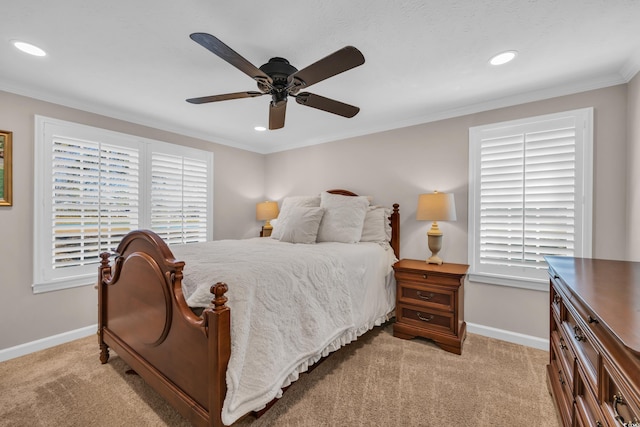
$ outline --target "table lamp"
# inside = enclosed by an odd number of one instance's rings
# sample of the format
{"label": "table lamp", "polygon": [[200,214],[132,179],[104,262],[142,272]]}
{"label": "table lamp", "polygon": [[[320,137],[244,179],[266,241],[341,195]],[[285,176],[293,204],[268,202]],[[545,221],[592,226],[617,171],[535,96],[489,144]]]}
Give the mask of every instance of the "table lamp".
{"label": "table lamp", "polygon": [[416,217],[417,220],[422,220],[433,221],[431,229],[427,232],[428,240],[428,246],[432,254],[426,261],[427,263],[440,265],[444,261],[437,255],[442,247],[442,238],[443,234],[438,226],[437,221],[455,221],[456,217],[454,195],[451,193],[440,193],[436,191],[434,193],[422,194],[419,196]]}
{"label": "table lamp", "polygon": [[256,204],[256,219],[261,221],[265,221],[263,228],[263,236],[269,236],[273,228],[270,222],[270,220],[278,217],[279,211],[277,202],[269,201],[264,201]]}

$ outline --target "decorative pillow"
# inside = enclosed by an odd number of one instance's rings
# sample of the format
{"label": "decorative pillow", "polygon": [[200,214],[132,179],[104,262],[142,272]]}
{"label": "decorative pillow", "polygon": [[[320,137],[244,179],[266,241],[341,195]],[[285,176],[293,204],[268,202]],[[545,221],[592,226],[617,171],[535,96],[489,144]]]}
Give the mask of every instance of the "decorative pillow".
{"label": "decorative pillow", "polygon": [[362,234],[360,240],[363,242],[387,242],[391,240],[391,227],[388,219],[391,214],[391,209],[383,206],[370,206],[367,210],[363,226]]}
{"label": "decorative pillow", "polygon": [[282,236],[282,232],[286,227],[287,218],[292,208],[297,207],[320,207],[320,196],[291,196],[283,199],[281,206],[279,215],[276,222],[271,221],[273,228],[271,237],[275,239],[280,239]]}
{"label": "decorative pillow", "polygon": [[318,231],[324,212],[323,208],[295,207],[291,209],[287,219],[286,227],[282,231],[282,236],[279,240],[285,242],[311,244],[316,242]]}
{"label": "decorative pillow", "polygon": [[325,209],[318,233],[317,242],[332,242],[355,243],[359,241],[361,237],[364,221],[369,203],[366,197],[337,195],[324,192],[321,195],[321,202],[320,206]]}

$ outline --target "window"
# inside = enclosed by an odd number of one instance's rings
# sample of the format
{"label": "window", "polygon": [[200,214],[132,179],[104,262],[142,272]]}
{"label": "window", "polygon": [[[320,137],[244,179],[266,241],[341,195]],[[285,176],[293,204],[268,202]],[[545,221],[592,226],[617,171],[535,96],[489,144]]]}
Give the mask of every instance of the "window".
{"label": "window", "polygon": [[593,109],[583,109],[513,121],[470,128],[469,247],[470,277],[474,281],[543,290],[548,288],[547,266],[543,256],[552,255],[587,257],[591,256],[592,204],[592,133]]}
{"label": "window", "polygon": [[34,293],[95,283],[100,252],[114,251],[123,236],[134,229],[147,228],[154,230],[170,244],[198,242],[211,239],[212,186],[213,154],[208,152],[141,138],[73,123],[37,116],[35,142]]}

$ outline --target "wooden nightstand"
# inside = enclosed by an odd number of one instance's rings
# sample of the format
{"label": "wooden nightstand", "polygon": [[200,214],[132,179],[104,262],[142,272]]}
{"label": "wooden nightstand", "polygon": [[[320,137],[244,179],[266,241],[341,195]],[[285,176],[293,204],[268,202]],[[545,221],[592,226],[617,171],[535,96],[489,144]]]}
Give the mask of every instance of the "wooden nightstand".
{"label": "wooden nightstand", "polygon": [[464,320],[464,299],[463,288],[468,265],[445,263],[441,265],[428,264],[424,261],[418,260],[402,259],[394,265],[395,275],[397,286],[396,309],[396,322],[393,326],[394,336],[405,339],[411,339],[417,336],[431,339],[443,349],[461,355],[463,341],[466,337],[466,324]]}

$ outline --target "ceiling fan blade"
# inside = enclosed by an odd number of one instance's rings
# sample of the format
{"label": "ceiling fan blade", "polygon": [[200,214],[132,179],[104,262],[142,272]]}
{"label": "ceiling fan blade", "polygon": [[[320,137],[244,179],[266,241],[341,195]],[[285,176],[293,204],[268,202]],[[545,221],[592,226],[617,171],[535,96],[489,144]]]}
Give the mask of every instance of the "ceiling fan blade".
{"label": "ceiling fan blade", "polygon": [[294,86],[307,87],[333,76],[363,64],[365,61],[364,57],[358,49],[352,46],[347,46],[295,73],[291,76],[294,80]]}
{"label": "ceiling fan blade", "polygon": [[285,123],[285,118],[287,101],[285,100],[277,103],[271,102],[269,112],[269,129],[272,130],[283,128]]}
{"label": "ceiling fan blade", "polygon": [[221,101],[237,99],[242,98],[255,97],[259,96],[264,95],[264,93],[255,91],[249,91],[247,92],[240,92],[209,96],[194,98],[187,99],[186,101],[193,104],[201,104],[205,103]]}
{"label": "ceiling fan blade", "polygon": [[255,80],[267,82],[270,84],[272,81],[270,77],[224,43],[214,36],[206,33],[192,33],[190,38],[213,53],[249,76]]}
{"label": "ceiling fan blade", "polygon": [[295,96],[297,103],[348,118],[354,117],[360,110],[359,108],[351,105],[318,95],[306,92],[302,92]]}

